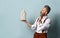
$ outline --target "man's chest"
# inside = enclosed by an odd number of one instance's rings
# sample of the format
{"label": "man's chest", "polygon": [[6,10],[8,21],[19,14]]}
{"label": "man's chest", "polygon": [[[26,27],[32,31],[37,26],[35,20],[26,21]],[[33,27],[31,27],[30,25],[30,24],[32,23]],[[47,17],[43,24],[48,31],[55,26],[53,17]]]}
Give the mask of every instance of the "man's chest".
{"label": "man's chest", "polygon": [[42,21],[40,22],[38,17],[36,24],[40,26],[41,26],[41,24],[45,23],[45,22],[48,18],[49,17],[44,17],[40,20]]}

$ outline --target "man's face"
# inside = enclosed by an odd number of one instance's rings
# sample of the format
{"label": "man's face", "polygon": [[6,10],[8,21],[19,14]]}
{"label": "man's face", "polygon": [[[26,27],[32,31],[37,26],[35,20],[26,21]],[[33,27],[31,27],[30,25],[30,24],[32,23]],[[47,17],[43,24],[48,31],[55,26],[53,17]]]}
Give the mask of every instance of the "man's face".
{"label": "man's face", "polygon": [[41,15],[46,15],[47,13],[47,9],[44,7],[41,11]]}

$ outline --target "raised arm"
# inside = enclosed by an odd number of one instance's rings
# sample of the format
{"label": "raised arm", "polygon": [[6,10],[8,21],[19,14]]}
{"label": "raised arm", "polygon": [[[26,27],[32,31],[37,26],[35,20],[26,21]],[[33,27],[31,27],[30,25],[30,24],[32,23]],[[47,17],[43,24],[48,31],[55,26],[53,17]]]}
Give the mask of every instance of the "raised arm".
{"label": "raised arm", "polygon": [[26,23],[28,27],[29,26],[33,31],[36,27],[36,24],[37,18],[34,24],[32,24],[26,20],[20,20]]}
{"label": "raised arm", "polygon": [[31,24],[26,20],[20,20],[24,22],[31,28],[32,24]]}

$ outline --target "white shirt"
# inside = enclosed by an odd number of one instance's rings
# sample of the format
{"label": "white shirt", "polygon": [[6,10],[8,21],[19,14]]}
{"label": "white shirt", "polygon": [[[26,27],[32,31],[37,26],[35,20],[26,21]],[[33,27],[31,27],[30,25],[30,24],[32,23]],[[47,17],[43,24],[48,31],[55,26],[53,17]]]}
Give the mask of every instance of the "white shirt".
{"label": "white shirt", "polygon": [[[48,32],[48,28],[50,27],[50,18],[47,18],[47,16],[43,16],[42,20],[41,21],[43,22],[39,24],[38,22],[37,22],[38,18],[36,19],[35,23],[31,27],[32,30],[35,30],[37,33],[42,33],[42,30],[44,30],[43,33],[47,33]],[[44,21],[46,19],[45,23],[43,23]],[[47,19],[46,18],[47,18]]]}

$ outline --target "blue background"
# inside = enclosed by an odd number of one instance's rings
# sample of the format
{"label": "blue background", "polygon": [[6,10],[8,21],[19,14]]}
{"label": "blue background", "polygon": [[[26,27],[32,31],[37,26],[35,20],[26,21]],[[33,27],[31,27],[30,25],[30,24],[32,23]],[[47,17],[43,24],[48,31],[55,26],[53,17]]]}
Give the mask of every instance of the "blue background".
{"label": "blue background", "polygon": [[39,15],[41,13],[39,13],[43,7],[45,5],[49,5],[51,8],[51,12],[50,10],[49,16],[51,19],[51,23],[52,23],[48,33],[48,38],[60,38],[60,0],[0,0],[0,38],[33,38],[34,33],[35,32],[31,30],[25,23],[20,21],[20,14],[22,9],[26,9],[25,10],[27,14],[27,19],[32,25],[36,19]]}

